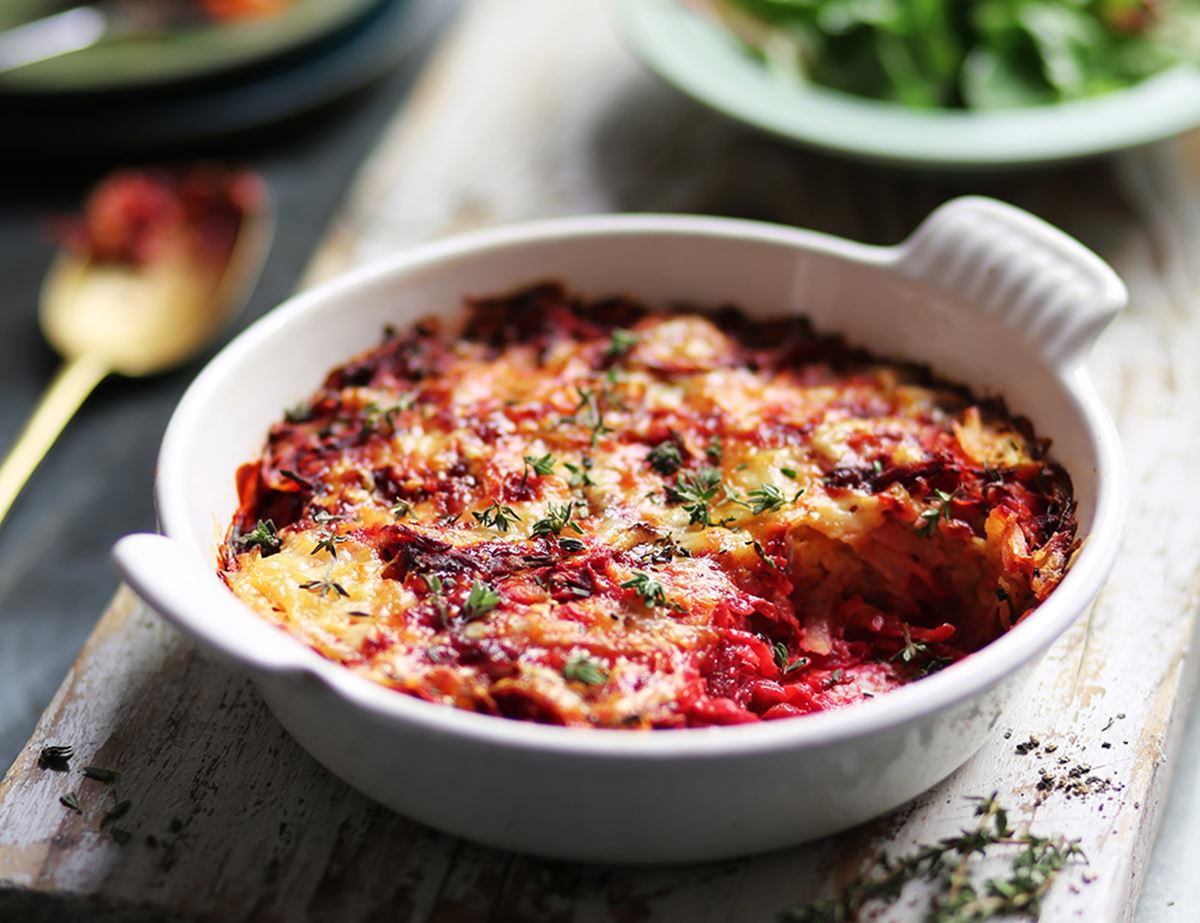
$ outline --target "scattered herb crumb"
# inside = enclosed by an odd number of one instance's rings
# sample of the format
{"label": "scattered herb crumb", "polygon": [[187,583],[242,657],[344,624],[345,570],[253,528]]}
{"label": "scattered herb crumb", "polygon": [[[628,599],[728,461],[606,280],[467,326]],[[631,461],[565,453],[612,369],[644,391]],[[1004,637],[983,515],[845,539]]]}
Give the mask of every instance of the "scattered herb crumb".
{"label": "scattered herb crumb", "polygon": [[1025,741],[1016,745],[1015,752],[1019,755],[1026,755],[1039,747],[1041,741],[1036,736],[1030,735],[1030,737]]}
{"label": "scattered herb crumb", "polygon": [[42,748],[38,758],[37,764],[40,769],[56,771],[68,771],[69,763],[75,752],[71,745],[50,745]]}
{"label": "scattered herb crumb", "polygon": [[65,807],[79,814],[82,814],[82,808],[75,793],[69,793],[59,798],[60,803]]}
{"label": "scattered herb crumb", "polygon": [[112,822],[124,816],[129,810],[131,806],[131,801],[127,800],[123,800],[115,805],[107,811],[101,820],[100,824],[101,828],[105,827]]}

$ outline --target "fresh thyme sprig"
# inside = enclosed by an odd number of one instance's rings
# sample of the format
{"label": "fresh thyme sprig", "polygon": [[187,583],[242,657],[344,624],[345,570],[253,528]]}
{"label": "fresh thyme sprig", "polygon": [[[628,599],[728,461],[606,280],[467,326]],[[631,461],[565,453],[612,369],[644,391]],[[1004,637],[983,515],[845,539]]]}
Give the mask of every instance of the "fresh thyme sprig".
{"label": "fresh thyme sprig", "polygon": [[547,516],[533,524],[531,531],[531,536],[559,535],[564,529],[569,527],[578,534],[584,534],[581,526],[571,518],[575,507],[574,501],[570,501],[560,507],[550,503],[547,508]]}
{"label": "fresh thyme sprig", "polygon": [[412,408],[415,398],[411,395],[404,395],[398,400],[389,406],[382,406],[375,402],[369,403],[363,407],[363,416],[362,425],[363,431],[367,433],[381,431],[381,422],[386,424],[389,431],[394,434],[396,432],[395,415],[408,410]]}
{"label": "fresh thyme sprig", "polygon": [[596,446],[600,437],[612,431],[604,422],[602,402],[595,389],[578,387],[577,391],[579,396],[579,401],[572,415],[563,418],[562,422],[576,423],[585,426],[591,430],[590,446]]}
{"label": "fresh thyme sprig", "polygon": [[667,502],[680,504],[689,515],[689,524],[713,525],[711,517],[711,508],[722,488],[720,470],[715,468],[702,468],[698,472],[678,475],[674,484],[668,484],[665,489]]}
{"label": "fresh thyme sprig", "polygon": [[501,504],[497,501],[493,501],[491,505],[486,510],[472,512],[472,517],[483,526],[494,528],[502,532],[506,533],[512,524],[522,519],[511,507]]}
{"label": "fresh thyme sprig", "polygon": [[299,584],[299,588],[317,593],[319,598],[324,598],[331,593],[344,598],[349,598],[349,593],[341,585],[332,579],[332,573],[333,563],[331,562],[323,577],[318,580],[313,580]]}
{"label": "fresh thyme sprig", "polygon": [[899,659],[906,663],[910,663],[929,652],[929,648],[926,644],[912,640],[909,626],[905,623],[903,629],[904,646],[891,656],[891,660]]}
{"label": "fresh thyme sprig", "polygon": [[769,512],[774,512],[780,509],[787,503],[795,503],[804,493],[804,489],[800,488],[789,497],[784,494],[782,490],[772,483],[765,482],[757,487],[748,491],[745,500],[739,496],[736,491],[726,486],[725,492],[729,501],[750,510],[751,514],[756,516]]}
{"label": "fresh thyme sprig", "polygon": [[759,558],[772,570],[777,570],[778,566],[774,560],[767,553],[758,539],[751,539],[751,544]]}
{"label": "fresh thyme sprig", "polygon": [[439,576],[435,574],[425,574],[423,578],[430,597],[440,617],[443,627],[448,626],[449,622],[443,584]]}
{"label": "fresh thyme sprig", "polygon": [[675,474],[683,464],[680,448],[676,439],[672,437],[657,444],[647,455],[647,461],[653,470],[665,476],[669,476]]}
{"label": "fresh thyme sprig", "polygon": [[523,457],[524,464],[522,480],[523,486],[527,481],[531,468],[535,474],[542,476],[546,476],[552,473],[555,463],[555,458],[551,453],[547,453],[540,457],[528,456]]}
{"label": "fresh thyme sprig", "polygon": [[[1067,865],[1087,861],[1079,842],[1061,837],[1039,837],[1028,831],[1019,834],[1008,825],[1007,813],[994,794],[989,798],[976,798],[975,816],[979,819],[975,828],[921,847],[911,854],[894,859],[882,854],[875,869],[850,883],[835,899],[817,900],[789,908],[778,914],[779,923],[846,923],[857,919],[872,902],[888,906],[898,902],[910,882],[923,879],[933,883],[933,892],[921,918],[923,923],[979,923],[1013,916],[1040,917],[1041,903]],[[977,885],[972,878],[972,859],[994,846],[1017,847],[1006,876],[987,879]]]}
{"label": "fresh thyme sprig", "polygon": [[494,609],[499,604],[501,597],[492,588],[478,580],[474,580],[462,609],[463,619],[468,622],[478,620]]}
{"label": "fresh thyme sprig", "polygon": [[603,667],[600,662],[583,653],[576,653],[569,658],[562,668],[562,673],[565,679],[595,686],[602,685],[608,680],[608,673]]}
{"label": "fresh thyme sprig", "polygon": [[959,487],[948,493],[938,489],[934,489],[936,500],[933,506],[923,511],[918,518],[922,524],[916,527],[917,534],[927,537],[932,536],[940,521],[950,522],[952,518],[950,505],[959,492]]}
{"label": "fresh thyme sprig", "polygon": [[802,656],[791,660],[786,646],[781,642],[776,642],[773,646],[773,653],[776,664],[785,676],[804,668],[810,662],[808,658]]}
{"label": "fresh thyme sprig", "polygon": [[620,584],[621,588],[634,590],[640,597],[645,605],[650,608],[661,607],[675,607],[668,601],[663,585],[646,573],[636,570],[632,578]]}
{"label": "fresh thyme sprig", "polygon": [[322,508],[312,515],[313,521],[321,526],[317,534],[317,542],[309,554],[314,555],[326,550],[332,558],[337,559],[337,546],[347,541],[347,536],[337,534],[335,530],[335,523],[339,521],[341,517],[335,515]]}
{"label": "fresh thyme sprig", "polygon": [[397,499],[389,508],[389,512],[397,521],[402,520],[413,514],[413,503],[402,499]]}
{"label": "fresh thyme sprig", "polygon": [[634,348],[638,342],[639,338],[637,334],[627,329],[618,327],[612,330],[611,338],[604,355],[608,359],[614,359],[621,358]]}
{"label": "fresh thyme sprig", "polygon": [[590,476],[590,471],[593,466],[593,462],[591,458],[587,456],[582,456],[580,465],[564,462],[564,466],[571,473],[571,477],[569,481],[569,486],[573,488],[595,486],[594,482]]}
{"label": "fresh thyme sprig", "polygon": [[278,553],[281,549],[282,543],[272,519],[263,520],[259,519],[256,524],[254,529],[235,538],[234,543],[239,549],[246,550],[252,547],[259,547],[261,557],[266,557]]}

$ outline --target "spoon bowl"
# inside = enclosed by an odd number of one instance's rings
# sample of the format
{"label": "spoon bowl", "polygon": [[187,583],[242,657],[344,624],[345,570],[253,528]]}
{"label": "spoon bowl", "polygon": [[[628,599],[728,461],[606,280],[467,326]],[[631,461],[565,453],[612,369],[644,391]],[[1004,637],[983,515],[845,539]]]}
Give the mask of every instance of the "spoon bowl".
{"label": "spoon bowl", "polygon": [[46,340],[66,359],[0,466],[0,523],[31,475],[88,395],[111,372],[135,378],[167,371],[194,357],[210,344],[242,309],[260,274],[274,231],[273,207],[265,195],[254,211],[243,214],[227,257],[219,263],[195,258],[179,247],[141,266],[93,259],[65,249],[55,258],[42,290],[39,319]]}
{"label": "spoon bowl", "polygon": [[273,233],[271,216],[265,212],[245,219],[226,265],[213,266],[174,256],[139,267],[93,261],[65,250],[57,257],[43,286],[39,316],[42,331],[51,345],[67,360],[89,354],[104,358],[112,371],[131,378],[164,372],[191,359],[235,318],[258,276]]}

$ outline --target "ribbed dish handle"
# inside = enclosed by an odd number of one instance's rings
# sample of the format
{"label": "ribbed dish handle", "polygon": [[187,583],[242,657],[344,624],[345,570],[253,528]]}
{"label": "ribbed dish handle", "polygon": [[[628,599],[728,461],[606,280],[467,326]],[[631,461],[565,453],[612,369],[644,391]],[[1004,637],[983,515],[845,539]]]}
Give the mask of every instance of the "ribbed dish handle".
{"label": "ribbed dish handle", "polygon": [[967,197],[954,200],[936,210],[898,250],[897,267],[906,275],[960,295],[1022,333],[1031,346],[1056,368],[1067,369],[1082,363],[1098,335],[1128,302],[1127,288],[1112,268],[1086,247],[1050,225],[1020,209],[989,198]]}

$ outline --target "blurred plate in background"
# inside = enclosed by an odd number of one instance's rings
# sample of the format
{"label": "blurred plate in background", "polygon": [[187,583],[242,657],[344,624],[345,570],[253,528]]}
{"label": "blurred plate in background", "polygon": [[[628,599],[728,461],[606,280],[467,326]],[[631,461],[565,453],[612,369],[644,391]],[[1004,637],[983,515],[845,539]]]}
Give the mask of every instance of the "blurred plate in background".
{"label": "blurred plate in background", "polygon": [[632,47],[654,71],[683,92],[728,116],[791,141],[860,159],[908,166],[970,168],[1017,166],[1064,161],[1112,152],[1175,136],[1200,125],[1200,72],[1185,68],[1169,71],[1134,87],[1085,101],[1001,111],[920,110],[855,96],[796,81],[772,73],[729,32],[675,0],[619,0],[623,29]]}
{"label": "blurred plate in background", "polygon": [[[94,46],[25,66],[0,76],[0,91],[39,94],[89,93],[133,89],[216,75],[301,48],[363,16],[379,0],[292,0],[288,8],[279,14],[219,22],[215,21],[186,25],[160,35],[104,40]],[[0,30],[11,29],[29,21],[59,12],[73,4],[59,0],[3,0],[0,4]]]}
{"label": "blurred plate in background", "polygon": [[376,79],[423,46],[459,5],[448,0],[377,0],[362,18],[297,52],[267,64],[200,81],[150,88],[134,93],[45,95],[32,103],[29,94],[0,94],[0,122],[6,126],[2,154],[74,159],[84,154],[108,156],[171,152],[215,137],[233,135],[275,124],[330,103]]}

